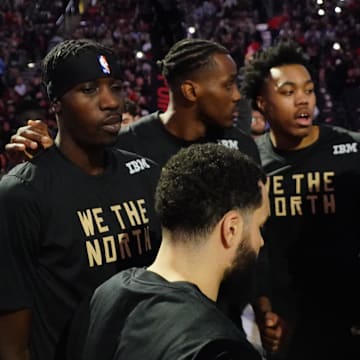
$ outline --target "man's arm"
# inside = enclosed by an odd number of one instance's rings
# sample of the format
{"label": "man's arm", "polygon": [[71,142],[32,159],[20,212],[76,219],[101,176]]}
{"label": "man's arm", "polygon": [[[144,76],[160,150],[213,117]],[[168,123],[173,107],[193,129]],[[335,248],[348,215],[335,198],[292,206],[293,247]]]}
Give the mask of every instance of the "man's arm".
{"label": "man's arm", "polygon": [[5,146],[6,151],[10,159],[12,166],[25,160],[28,160],[32,158],[34,153],[35,152],[42,148],[45,149],[49,147],[54,143],[48,131],[48,128],[46,124],[40,120],[28,120],[27,125],[19,128],[16,134],[11,137],[11,142]]}
{"label": "man's arm", "polygon": [[31,312],[28,308],[13,312],[0,312],[0,360],[30,360],[30,355],[28,346],[30,330]]}

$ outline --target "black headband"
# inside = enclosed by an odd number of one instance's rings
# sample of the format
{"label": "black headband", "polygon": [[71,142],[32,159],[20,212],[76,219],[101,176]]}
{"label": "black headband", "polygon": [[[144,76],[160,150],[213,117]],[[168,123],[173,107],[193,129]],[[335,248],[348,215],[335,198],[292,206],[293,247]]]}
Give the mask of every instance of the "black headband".
{"label": "black headband", "polygon": [[49,97],[52,101],[60,98],[69,90],[78,84],[106,77],[111,77],[115,79],[121,79],[121,70],[114,54],[108,54],[100,53],[93,49],[89,49],[77,55],[70,57],[60,64],[58,65],[49,78],[46,88]]}

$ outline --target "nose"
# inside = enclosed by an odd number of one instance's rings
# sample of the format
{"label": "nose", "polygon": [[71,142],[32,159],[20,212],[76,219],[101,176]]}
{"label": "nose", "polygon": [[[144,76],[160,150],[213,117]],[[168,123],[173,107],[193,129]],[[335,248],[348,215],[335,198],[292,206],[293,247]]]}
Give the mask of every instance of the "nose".
{"label": "nose", "polygon": [[123,101],[119,93],[113,91],[111,87],[106,85],[99,88],[99,105],[102,110],[111,109],[119,109],[119,107],[123,106]]}
{"label": "nose", "polygon": [[302,105],[310,103],[309,102],[309,95],[307,94],[303,91],[299,91],[296,96],[295,101],[296,99],[296,104]]}
{"label": "nose", "polygon": [[233,92],[233,102],[238,102],[241,98],[241,94],[238,86],[236,85],[235,84],[235,88]]}

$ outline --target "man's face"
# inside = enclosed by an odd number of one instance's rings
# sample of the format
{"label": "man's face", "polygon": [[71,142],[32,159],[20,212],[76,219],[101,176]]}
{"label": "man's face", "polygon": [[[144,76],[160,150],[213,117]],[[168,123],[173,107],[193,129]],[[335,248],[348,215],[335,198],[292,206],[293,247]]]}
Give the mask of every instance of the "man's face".
{"label": "man's face", "polygon": [[121,81],[110,78],[102,78],[96,80],[80,84],[68,91],[60,100],[61,107],[58,113],[61,133],[61,137],[73,143],[73,145],[83,147],[100,147],[112,145],[116,142],[122,118],[122,113],[124,109],[124,102],[121,95]]}
{"label": "man's face", "polygon": [[316,101],[314,90],[314,84],[308,71],[303,65],[297,64],[293,64],[270,68],[270,75],[265,81],[261,94],[257,99],[257,103],[270,124],[272,132],[278,136],[285,138],[283,139],[294,138],[302,139],[306,137],[310,134]]}
{"label": "man's face", "polygon": [[231,127],[233,124],[233,119],[236,108],[236,104],[241,98],[237,84],[237,67],[231,56],[224,54],[215,54],[213,57],[215,64],[209,69],[205,70],[198,75],[196,81],[199,86],[197,96],[197,108],[199,119],[206,124],[219,127]]}

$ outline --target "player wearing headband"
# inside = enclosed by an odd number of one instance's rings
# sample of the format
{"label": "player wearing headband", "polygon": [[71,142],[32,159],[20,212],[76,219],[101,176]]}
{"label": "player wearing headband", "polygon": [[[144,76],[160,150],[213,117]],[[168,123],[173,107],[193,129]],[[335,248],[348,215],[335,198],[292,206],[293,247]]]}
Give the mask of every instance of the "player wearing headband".
{"label": "player wearing headband", "polygon": [[67,359],[65,352],[69,325],[80,304],[88,298],[94,288],[115,273],[131,266],[145,266],[153,261],[159,246],[160,233],[153,211],[152,195],[159,174],[157,166],[149,160],[133,154],[114,149],[113,145],[118,137],[124,103],[121,94],[121,71],[111,50],[89,40],[68,40],[59,44],[48,53],[43,62],[43,79],[56,116],[59,130],[54,145],[30,162],[18,165],[0,181],[0,359],[33,359],[40,360]]}

